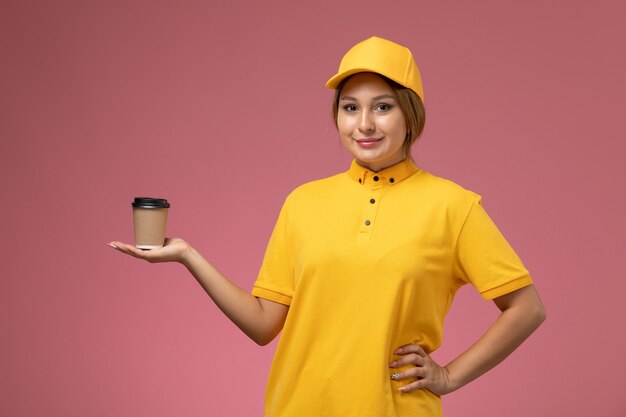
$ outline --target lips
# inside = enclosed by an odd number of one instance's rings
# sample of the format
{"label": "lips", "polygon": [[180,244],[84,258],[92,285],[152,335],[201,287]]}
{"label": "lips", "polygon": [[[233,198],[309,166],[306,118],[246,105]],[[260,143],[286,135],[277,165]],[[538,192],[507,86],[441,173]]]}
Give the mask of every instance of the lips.
{"label": "lips", "polygon": [[355,140],[360,147],[365,148],[371,148],[377,145],[382,139],[383,138],[363,138],[361,139],[357,139]]}

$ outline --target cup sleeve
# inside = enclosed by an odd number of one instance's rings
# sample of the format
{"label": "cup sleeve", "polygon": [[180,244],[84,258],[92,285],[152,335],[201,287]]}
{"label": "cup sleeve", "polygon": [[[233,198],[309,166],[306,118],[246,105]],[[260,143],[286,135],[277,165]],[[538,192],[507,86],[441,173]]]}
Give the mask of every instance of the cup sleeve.
{"label": "cup sleeve", "polygon": [[472,284],[486,301],[509,293],[533,283],[529,273],[518,256],[509,244],[483,208],[480,197],[478,195],[473,202],[459,233],[456,246],[454,267],[456,276],[462,280]]}
{"label": "cup sleeve", "polygon": [[287,203],[284,204],[281,210],[268,244],[261,267],[252,291],[252,295],[290,306],[294,291],[294,263],[292,239],[290,235],[291,229],[289,223],[289,219]]}

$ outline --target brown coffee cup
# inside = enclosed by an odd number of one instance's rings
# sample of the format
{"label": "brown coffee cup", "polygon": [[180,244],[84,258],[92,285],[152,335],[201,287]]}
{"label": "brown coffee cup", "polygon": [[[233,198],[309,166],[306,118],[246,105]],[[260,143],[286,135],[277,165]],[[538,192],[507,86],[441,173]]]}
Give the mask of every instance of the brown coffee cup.
{"label": "brown coffee cup", "polygon": [[168,212],[170,205],[165,199],[158,198],[136,197],[132,203],[135,244],[137,248],[148,250],[160,247],[164,245],[166,227]]}

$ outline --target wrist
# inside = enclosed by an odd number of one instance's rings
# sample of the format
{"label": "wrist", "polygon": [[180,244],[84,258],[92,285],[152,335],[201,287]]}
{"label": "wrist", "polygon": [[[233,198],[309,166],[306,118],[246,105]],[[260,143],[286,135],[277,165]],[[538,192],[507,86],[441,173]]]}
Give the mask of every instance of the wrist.
{"label": "wrist", "polygon": [[456,377],[454,373],[450,368],[450,365],[448,365],[442,368],[444,372],[445,376],[447,380],[447,393],[450,393],[455,391],[462,387],[465,384],[457,378]]}
{"label": "wrist", "polygon": [[194,258],[195,258],[199,255],[197,251],[189,244],[187,243],[186,247],[183,250],[181,254],[179,262],[187,268],[189,269],[190,268]]}

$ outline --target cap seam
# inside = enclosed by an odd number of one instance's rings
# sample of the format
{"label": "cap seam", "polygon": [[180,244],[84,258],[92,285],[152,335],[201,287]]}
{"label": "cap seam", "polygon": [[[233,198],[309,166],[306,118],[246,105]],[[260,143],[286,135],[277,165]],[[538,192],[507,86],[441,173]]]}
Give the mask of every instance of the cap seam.
{"label": "cap seam", "polygon": [[410,84],[408,78],[408,73],[412,59],[411,52],[405,47],[406,52],[407,50],[407,55],[406,60],[404,74],[404,85]]}

